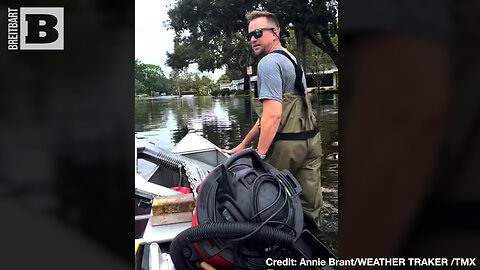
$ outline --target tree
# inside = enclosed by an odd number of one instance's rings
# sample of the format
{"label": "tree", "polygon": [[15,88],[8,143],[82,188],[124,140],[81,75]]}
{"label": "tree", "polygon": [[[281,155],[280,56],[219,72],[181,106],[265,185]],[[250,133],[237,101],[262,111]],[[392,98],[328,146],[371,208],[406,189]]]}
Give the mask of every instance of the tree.
{"label": "tree", "polygon": [[198,73],[190,73],[185,69],[182,70],[178,69],[174,69],[170,75],[170,83],[171,87],[176,94],[181,95],[186,93],[190,94],[201,95],[209,95],[214,87],[213,81],[209,77],[205,76],[200,77]]}
{"label": "tree", "polygon": [[224,75],[221,75],[217,81],[218,84],[222,84],[229,83],[232,81],[228,75],[226,74],[222,74]]}
{"label": "tree", "polygon": [[199,79],[197,75],[195,78],[196,79],[194,83],[196,92],[196,95],[203,95],[201,96],[207,95],[211,93],[213,89],[213,81],[209,78],[207,76],[203,76],[200,78]]}
{"label": "tree", "polygon": [[153,96],[153,92],[165,93],[169,92],[169,87],[168,80],[159,66],[151,64],[145,64],[136,58],[135,63],[135,79],[142,83],[145,86],[147,95]]}
{"label": "tree", "polygon": [[[304,67],[306,73],[311,73],[311,76],[314,80],[318,88],[321,86],[323,75],[324,72],[335,67],[335,65],[330,57],[326,53],[316,46],[309,40],[307,40],[305,46],[306,56],[306,61]],[[298,52],[298,48],[295,38],[288,38],[287,41],[286,48],[293,54],[298,58],[302,54]],[[332,43],[338,51],[338,37],[336,36],[332,39]],[[289,30],[290,37],[295,36],[294,30]]]}
{"label": "tree", "polygon": [[177,82],[181,77],[182,70],[180,69],[173,69],[170,74],[169,83],[169,87],[171,90],[173,95],[174,94],[181,96],[181,90]]}
{"label": "tree", "polygon": [[177,69],[172,72],[173,74],[171,77],[171,83],[174,90],[175,88],[175,93],[179,95],[181,97],[183,93],[187,93],[191,91],[192,87],[192,83],[193,79],[192,78],[192,74],[188,73],[185,68],[181,70]]}
{"label": "tree", "polygon": [[248,11],[265,9],[277,14],[282,31],[280,33],[283,39],[288,33],[287,29],[295,28],[297,43],[302,56],[299,61],[304,65],[306,59],[305,42],[307,38],[331,57],[336,64],[338,53],[330,40],[337,32],[336,22],[337,6],[336,0],[277,0],[261,1],[245,0],[241,1],[219,0],[215,1],[199,0],[178,0],[173,9],[169,10],[169,24],[176,32],[174,52],[167,54],[167,64],[173,68],[184,68],[193,63],[197,63],[200,71],[209,71],[226,66],[230,75],[246,77],[246,67],[258,61],[244,37],[248,29],[245,15]]}
{"label": "tree", "polygon": [[148,91],[147,89],[143,83],[136,79],[135,80],[135,94],[138,95],[148,95]]}
{"label": "tree", "polygon": [[[281,24],[289,26],[288,29],[294,29],[297,50],[301,56],[299,60],[303,67],[305,67],[306,59],[306,41],[307,39],[329,56],[338,68],[338,51],[331,39],[338,35],[337,20],[338,8],[338,4],[337,0],[265,0],[262,5],[268,10],[276,14]],[[289,31],[284,31],[285,35]]]}

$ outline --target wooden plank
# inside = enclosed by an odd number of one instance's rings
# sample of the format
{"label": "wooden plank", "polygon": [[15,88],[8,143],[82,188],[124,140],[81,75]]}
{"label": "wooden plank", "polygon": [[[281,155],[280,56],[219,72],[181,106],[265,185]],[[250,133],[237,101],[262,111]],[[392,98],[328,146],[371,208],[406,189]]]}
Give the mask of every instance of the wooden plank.
{"label": "wooden plank", "polygon": [[193,214],[190,210],[190,212],[186,212],[167,214],[155,216],[152,216],[152,226],[156,226],[170,224],[186,222],[190,222],[193,218]]}
{"label": "wooden plank", "polygon": [[188,194],[184,194],[172,196],[160,197],[155,197],[152,206],[152,212],[153,216],[156,216],[168,214],[186,212],[191,212],[194,210],[195,204],[193,196],[193,192]]}

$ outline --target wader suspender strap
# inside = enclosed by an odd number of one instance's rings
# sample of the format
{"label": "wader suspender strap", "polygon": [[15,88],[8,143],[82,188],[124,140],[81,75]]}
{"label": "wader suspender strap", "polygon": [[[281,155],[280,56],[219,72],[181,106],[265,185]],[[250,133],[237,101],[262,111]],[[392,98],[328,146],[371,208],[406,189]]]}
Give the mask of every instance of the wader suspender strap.
{"label": "wader suspender strap", "polygon": [[302,68],[299,66],[297,64],[290,56],[289,54],[282,50],[275,50],[270,53],[277,53],[282,55],[288,58],[294,66],[295,70],[296,77],[295,80],[295,85],[294,83],[295,88],[300,95],[304,96],[305,94],[305,88],[302,82],[303,72]]}
{"label": "wader suspender strap", "polygon": [[[302,68],[291,58],[289,54],[282,50],[275,50],[270,53],[277,53],[282,55],[288,58],[294,66],[296,75],[294,87],[301,96],[305,96],[305,88],[302,82],[303,72]],[[315,129],[308,131],[296,133],[279,133],[277,132],[273,140],[273,141],[280,140],[305,140],[314,137],[319,131],[316,127]]]}

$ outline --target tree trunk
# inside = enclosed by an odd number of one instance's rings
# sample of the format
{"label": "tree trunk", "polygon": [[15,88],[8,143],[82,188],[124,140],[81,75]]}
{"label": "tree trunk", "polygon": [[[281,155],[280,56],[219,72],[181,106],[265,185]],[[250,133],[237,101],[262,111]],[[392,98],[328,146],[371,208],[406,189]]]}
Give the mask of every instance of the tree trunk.
{"label": "tree trunk", "polygon": [[338,52],[335,48],[331,41],[329,35],[328,37],[328,32],[324,31],[321,31],[320,35],[321,35],[323,43],[315,38],[313,35],[309,34],[307,36],[312,43],[316,46],[318,47],[328,55],[329,55],[332,60],[337,68],[340,68],[338,56]]}
{"label": "tree trunk", "polygon": [[299,27],[295,27],[295,36],[297,48],[297,53],[298,51],[301,55],[300,59],[298,59],[296,60],[300,62],[299,63],[303,68],[303,70],[306,70],[306,40],[305,33],[303,29]]}
{"label": "tree trunk", "polygon": [[244,89],[243,89],[246,93],[246,91],[250,91],[250,76],[245,73],[244,76]]}

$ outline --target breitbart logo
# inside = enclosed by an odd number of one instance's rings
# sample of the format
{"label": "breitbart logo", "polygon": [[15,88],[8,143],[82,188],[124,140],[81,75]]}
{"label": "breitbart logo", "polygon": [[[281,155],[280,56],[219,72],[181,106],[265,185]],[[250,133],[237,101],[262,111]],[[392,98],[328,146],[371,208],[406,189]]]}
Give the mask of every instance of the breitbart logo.
{"label": "breitbart logo", "polygon": [[64,50],[64,7],[21,7],[19,8],[8,8],[8,42],[7,46],[8,50]]}

